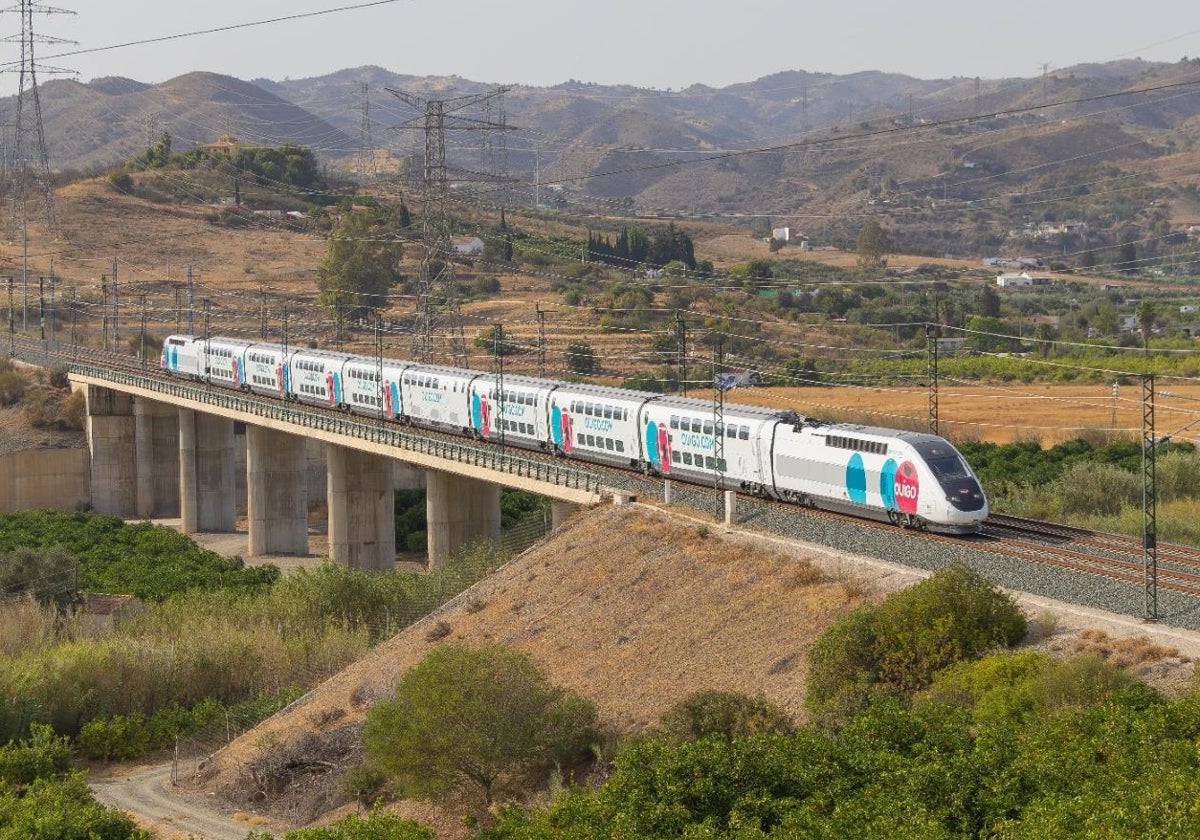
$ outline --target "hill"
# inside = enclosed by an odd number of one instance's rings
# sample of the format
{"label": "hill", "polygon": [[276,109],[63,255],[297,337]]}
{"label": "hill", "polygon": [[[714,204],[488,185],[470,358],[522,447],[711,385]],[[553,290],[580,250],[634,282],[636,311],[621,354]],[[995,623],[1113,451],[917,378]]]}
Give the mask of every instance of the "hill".
{"label": "hill", "polygon": [[[362,760],[359,732],[368,707],[388,694],[403,671],[444,640],[502,643],[529,653],[553,680],[595,701],[604,724],[623,735],[646,729],[672,704],[698,690],[721,689],[764,695],[801,720],[808,649],[831,622],[847,610],[915,581],[924,573],[820,549],[724,531],[680,515],[635,505],[589,510],[431,616],[377,647],[371,654],[204,762],[186,789],[226,810],[267,814],[274,824],[318,820],[340,801],[336,792],[342,773]],[[1064,608],[1051,644],[1065,650],[1088,644],[1107,656],[1122,648],[1096,629],[1072,642],[1066,629],[1103,626],[1114,635],[1140,634],[1144,628],[1135,622],[1114,625],[1095,615],[1073,615]],[[1146,652],[1142,674],[1170,681],[1185,678],[1192,666],[1174,650],[1135,643],[1133,647]],[[454,817],[411,803],[398,803],[397,810],[438,826],[439,838],[461,837],[465,831]],[[1193,635],[1155,627],[1163,642],[1195,655],[1200,647]],[[1025,603],[1031,615],[1043,610],[1039,626],[1052,633],[1056,624],[1045,620],[1047,602]]]}
{"label": "hill", "polygon": [[[920,79],[871,71],[842,76],[791,71],[720,89],[696,85],[677,91],[571,82],[546,88],[514,86],[501,101],[453,112],[470,121],[505,121],[506,170],[515,180],[507,200],[596,215],[662,215],[730,218],[762,228],[783,223],[820,242],[851,245],[866,214],[885,218],[900,251],[992,255],[1002,248],[1062,254],[1148,238],[1147,247],[1161,247],[1164,221],[1176,234],[1200,216],[1197,172],[1200,102],[1194,83],[1196,61],[1173,64],[1126,61],[1066,68],[1034,80]],[[248,82],[212,73],[192,73],[155,85],[111,77],[90,82],[50,81],[40,91],[52,166],[83,171],[115,165],[143,151],[165,131],[178,152],[231,135],[251,145],[299,144],[312,148],[333,173],[354,174],[360,145],[369,140],[378,174],[388,181],[421,174],[424,114],[393,96],[389,89],[434,99],[453,99],[494,90],[494,85],[453,76],[413,76],[362,66],[312,78]],[[479,132],[449,131],[445,148],[452,177],[468,185],[500,159],[498,136],[485,143]],[[1087,228],[1051,241],[1039,237],[1037,225],[1086,221]],[[479,207],[494,200],[464,189],[460,200]]]}

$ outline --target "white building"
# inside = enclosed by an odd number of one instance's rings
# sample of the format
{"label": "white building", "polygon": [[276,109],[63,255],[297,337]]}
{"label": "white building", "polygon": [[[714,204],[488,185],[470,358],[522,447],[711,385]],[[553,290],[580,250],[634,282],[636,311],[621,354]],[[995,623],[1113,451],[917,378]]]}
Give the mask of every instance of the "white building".
{"label": "white building", "polygon": [[1026,272],[1018,273],[1003,273],[996,276],[996,285],[1000,287],[1029,287],[1034,285],[1033,278]]}
{"label": "white building", "polygon": [[485,245],[482,239],[475,237],[459,239],[453,240],[453,249],[456,254],[462,256],[476,256],[484,254]]}

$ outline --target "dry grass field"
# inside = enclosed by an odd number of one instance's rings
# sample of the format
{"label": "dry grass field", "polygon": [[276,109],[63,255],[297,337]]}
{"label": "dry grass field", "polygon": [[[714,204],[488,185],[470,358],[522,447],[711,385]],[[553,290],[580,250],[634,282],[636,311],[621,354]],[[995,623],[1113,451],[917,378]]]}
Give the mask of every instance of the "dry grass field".
{"label": "dry grass field", "polygon": [[[1020,440],[1036,440],[1049,445],[1080,437],[1098,440],[1114,436],[1141,436],[1142,417],[1140,384],[1122,385],[1115,398],[1111,384],[1079,385],[1045,384],[1019,385],[982,383],[970,386],[941,387],[938,392],[939,432],[955,441],[977,440],[1004,443]],[[727,392],[726,401],[788,408],[810,416],[888,426],[918,429],[927,427],[928,393],[922,388],[817,388],[743,388]],[[1172,385],[1166,395],[1160,389],[1155,404],[1156,435],[1178,434],[1180,439],[1193,440],[1200,436],[1200,385]]]}

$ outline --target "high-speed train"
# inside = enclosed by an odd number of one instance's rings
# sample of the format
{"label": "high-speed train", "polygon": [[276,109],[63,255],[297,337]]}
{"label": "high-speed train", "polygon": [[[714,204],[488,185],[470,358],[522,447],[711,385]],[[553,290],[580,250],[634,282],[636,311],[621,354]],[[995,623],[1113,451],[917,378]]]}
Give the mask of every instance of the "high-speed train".
{"label": "high-speed train", "polygon": [[[221,386],[492,441],[502,438],[506,445],[556,452],[566,458],[607,464],[709,486],[716,484],[718,472],[724,488],[950,534],[976,532],[988,515],[988,504],[977,478],[959,452],[947,440],[931,434],[820,421],[783,410],[726,403],[721,424],[715,423],[711,401],[517,375],[499,376],[493,373],[231,338],[170,335],[164,342],[160,364],[164,371]],[[717,462],[717,437],[722,440],[723,458]]]}

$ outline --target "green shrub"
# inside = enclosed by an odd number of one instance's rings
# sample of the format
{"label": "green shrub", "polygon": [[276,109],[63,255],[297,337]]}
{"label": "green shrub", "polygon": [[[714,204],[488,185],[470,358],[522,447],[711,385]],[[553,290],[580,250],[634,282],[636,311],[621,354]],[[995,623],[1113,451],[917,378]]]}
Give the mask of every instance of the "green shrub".
{"label": "green shrub", "polygon": [[143,715],[137,713],[129,715],[119,715],[107,718],[94,718],[83,725],[76,740],[78,748],[86,758],[106,761],[127,760],[145,755],[150,745],[150,734]]}
{"label": "green shrub", "polygon": [[880,680],[895,686],[905,693],[926,687],[937,671],[963,659],[975,658],[994,649],[1014,645],[1023,638],[1027,630],[1026,620],[1011,597],[964,564],[955,563],[923,581],[886,599],[880,606],[875,621],[875,655]]}
{"label": "green shrub", "polygon": [[[431,829],[393,814],[373,813],[366,818],[351,813],[329,827],[294,829],[283,834],[283,840],[434,840],[435,835]],[[251,832],[245,840],[274,840],[271,834]]]}
{"label": "green shrub", "polygon": [[1112,464],[1082,462],[1070,465],[1055,484],[1054,495],[1058,498],[1062,513],[1068,516],[1077,515],[1114,515],[1119,513],[1123,507],[1140,503],[1142,491],[1142,477]]}
{"label": "green shrub", "polygon": [[814,722],[838,728],[876,700],[888,696],[905,696],[928,686],[938,671],[964,659],[976,658],[996,648],[1014,645],[1024,637],[1028,625],[1014,601],[984,578],[958,562],[906,590],[891,595],[878,607],[864,606],[836,621],[810,649],[806,705]]}
{"label": "green shrub", "polygon": [[0,748],[0,783],[17,786],[30,784],[36,780],[60,776],[70,768],[70,741],[64,736],[56,736],[50,726],[35,723],[30,726],[30,736],[26,739],[8,744]]}
{"label": "green shrub", "polygon": [[794,731],[794,722],[782,708],[761,696],[753,697],[731,691],[701,691],[693,694],[671,707],[660,719],[658,734],[674,744],[703,738],[716,737],[726,740],[757,734],[788,734]]}

